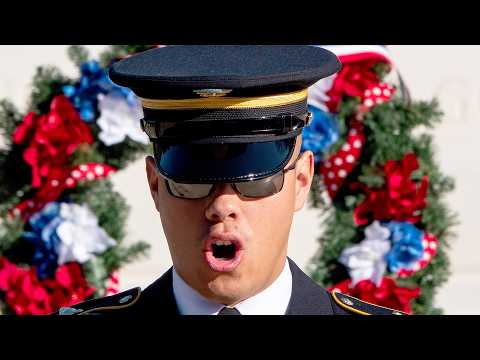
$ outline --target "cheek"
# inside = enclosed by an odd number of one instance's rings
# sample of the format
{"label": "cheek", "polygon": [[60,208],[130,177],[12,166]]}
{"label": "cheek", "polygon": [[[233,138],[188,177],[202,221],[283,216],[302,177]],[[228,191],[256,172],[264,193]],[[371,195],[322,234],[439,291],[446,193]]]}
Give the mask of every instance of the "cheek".
{"label": "cheek", "polygon": [[158,207],[161,220],[164,231],[171,250],[188,245],[186,239],[194,239],[195,233],[198,237],[198,228],[201,223],[203,214],[196,204],[195,202],[182,201],[171,196],[167,191],[164,182],[159,183],[158,196]]}
{"label": "cheek", "polygon": [[285,243],[288,239],[289,232],[293,217],[294,201],[294,190],[290,184],[286,182],[281,192],[273,196],[263,199],[260,201],[252,203],[252,208],[248,213],[251,215],[249,220],[255,232],[255,237],[259,240],[257,244],[265,244],[267,248],[271,250],[273,246]]}

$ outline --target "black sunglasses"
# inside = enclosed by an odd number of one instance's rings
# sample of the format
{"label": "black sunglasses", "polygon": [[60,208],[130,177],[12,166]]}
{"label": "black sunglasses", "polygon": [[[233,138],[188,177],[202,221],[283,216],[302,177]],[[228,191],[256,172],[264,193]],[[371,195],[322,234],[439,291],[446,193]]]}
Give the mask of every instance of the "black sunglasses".
{"label": "black sunglasses", "polygon": [[[239,195],[250,198],[260,198],[273,195],[281,191],[283,187],[285,173],[294,169],[302,153],[300,153],[294,163],[273,175],[262,179],[239,182],[229,183]],[[200,199],[208,197],[213,193],[216,184],[200,184],[178,183],[166,178],[165,179],[166,186],[169,194],[177,198],[188,199]]]}

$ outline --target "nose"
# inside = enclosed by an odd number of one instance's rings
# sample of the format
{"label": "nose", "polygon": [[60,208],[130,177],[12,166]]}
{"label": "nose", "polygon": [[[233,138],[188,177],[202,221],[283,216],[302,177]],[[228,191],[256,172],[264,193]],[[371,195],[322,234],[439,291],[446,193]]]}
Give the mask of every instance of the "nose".
{"label": "nose", "polygon": [[239,202],[240,200],[237,194],[233,188],[231,184],[217,184],[215,191],[210,202],[207,206],[205,210],[205,215],[208,220],[212,222],[223,222],[227,220],[233,220],[237,218],[240,212]]}

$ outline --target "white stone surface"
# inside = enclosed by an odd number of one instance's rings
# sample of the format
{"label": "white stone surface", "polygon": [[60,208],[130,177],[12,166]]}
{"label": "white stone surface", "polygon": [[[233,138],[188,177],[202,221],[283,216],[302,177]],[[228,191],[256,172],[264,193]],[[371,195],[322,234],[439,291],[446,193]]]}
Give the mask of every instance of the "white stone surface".
{"label": "white stone surface", "polygon": [[[480,124],[478,117],[480,110],[480,46],[420,46],[389,46],[390,50],[414,98],[427,100],[437,95],[445,112],[445,121],[434,130],[438,159],[443,171],[455,177],[458,188],[448,197],[449,206],[459,213],[460,224],[456,229],[458,237],[451,247],[452,275],[448,283],[438,292],[437,304],[445,309],[446,314],[480,314],[480,241],[477,234],[480,174],[479,150],[475,146],[479,144]],[[135,286],[146,286],[166,270],[172,264],[159,218],[156,213],[147,188],[143,158],[122,172],[114,175],[115,188],[124,196],[131,207],[131,214],[127,226],[127,243],[142,239],[152,244],[150,257],[125,267],[121,272],[121,288],[126,289]],[[69,62],[66,52],[67,46],[5,46],[0,46],[0,98],[7,97],[23,110],[30,91],[29,85],[37,65],[54,64],[66,74],[72,76],[76,75],[76,68]],[[290,241],[289,255],[304,269],[317,249],[317,238],[321,231],[318,210],[306,208],[295,215]],[[99,45],[89,45],[92,56],[96,57],[105,46]]]}

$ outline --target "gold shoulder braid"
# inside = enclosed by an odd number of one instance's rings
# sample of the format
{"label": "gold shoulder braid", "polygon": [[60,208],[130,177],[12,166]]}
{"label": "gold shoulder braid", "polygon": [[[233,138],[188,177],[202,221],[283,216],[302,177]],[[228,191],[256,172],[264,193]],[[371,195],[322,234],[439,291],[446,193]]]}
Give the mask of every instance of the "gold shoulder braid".
{"label": "gold shoulder braid", "polygon": [[408,315],[407,313],[393,309],[388,308],[380,306],[366,302],[354,297],[347,295],[337,291],[333,291],[331,294],[335,302],[341,307],[346,310],[355,314],[366,315]]}
{"label": "gold shoulder braid", "polygon": [[61,307],[57,313],[53,315],[76,315],[99,314],[107,314],[113,311],[127,308],[135,304],[138,300],[141,293],[141,287],[137,287],[111,296],[109,296],[90,300],[68,307]]}

